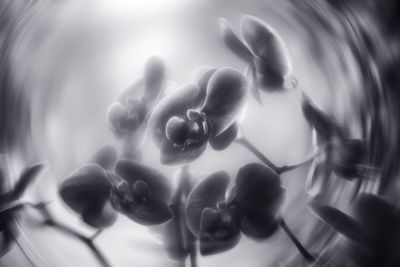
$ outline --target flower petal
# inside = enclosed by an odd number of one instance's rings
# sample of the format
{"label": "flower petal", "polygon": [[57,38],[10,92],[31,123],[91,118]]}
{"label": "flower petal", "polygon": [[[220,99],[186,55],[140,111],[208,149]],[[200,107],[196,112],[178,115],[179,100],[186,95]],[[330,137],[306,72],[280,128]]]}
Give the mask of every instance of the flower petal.
{"label": "flower petal", "polygon": [[137,162],[123,159],[125,160],[118,160],[115,169],[116,173],[132,187],[139,181],[146,183],[153,197],[157,199],[157,201],[168,203],[171,197],[171,186],[167,178],[161,173],[158,170]]}
{"label": "flower petal", "polygon": [[144,103],[148,104],[150,106],[156,102],[159,96],[162,91],[165,81],[165,64],[162,59],[156,56],[153,56],[147,60],[145,68],[144,77],[144,94],[142,99]]}
{"label": "flower petal", "polygon": [[117,150],[112,146],[107,145],[100,148],[93,156],[89,162],[89,163],[93,163],[97,164],[101,167],[108,170],[112,169],[114,167],[117,157]]}
{"label": "flower petal", "polygon": [[328,140],[337,132],[339,127],[335,125],[334,120],[318,108],[303,91],[302,98],[302,110],[305,117],[311,127],[315,128],[316,132],[317,132],[319,141],[324,142]]}
{"label": "flower petal", "polygon": [[104,206],[100,206],[96,209],[89,209],[83,212],[82,215],[82,220],[87,224],[95,228],[103,228],[108,227],[112,225],[116,222],[118,215],[115,211],[111,205],[110,201],[107,201]]}
{"label": "flower petal", "polygon": [[236,178],[236,190],[233,202],[238,208],[240,213],[242,216],[242,232],[245,234],[254,238],[266,238],[273,234],[277,228],[277,218],[284,196],[285,190],[281,185],[279,175],[269,168],[259,163],[250,163],[240,169]]}
{"label": "flower petal", "polygon": [[222,252],[228,250],[232,248],[239,242],[240,238],[240,218],[237,212],[230,209],[222,211],[209,208],[205,208],[202,213],[201,217],[200,230],[200,253],[203,255],[209,255]]}
{"label": "flower petal", "polygon": [[[288,75],[291,71],[291,64],[287,48],[285,44],[278,34],[269,26],[265,24],[265,22],[258,18],[246,15],[242,18],[241,25],[241,33],[246,43],[252,52],[260,59],[265,62],[264,66],[269,66],[268,69],[276,71],[281,77]],[[268,72],[264,72],[265,68],[258,68],[258,72],[268,77]]]}
{"label": "flower petal", "polygon": [[195,72],[193,76],[193,82],[198,85],[199,91],[198,95],[195,101],[194,100],[194,105],[195,107],[199,107],[203,105],[205,100],[207,89],[208,84],[211,77],[217,70],[216,68],[203,66],[203,67],[198,68]]}
{"label": "flower petal", "polygon": [[221,133],[219,135],[215,136],[211,135],[209,139],[209,143],[213,149],[218,151],[226,149],[235,139],[237,136],[238,131],[238,127],[236,123],[233,123],[231,126]]}
{"label": "flower petal", "polygon": [[[73,210],[77,213],[83,215],[83,213],[90,214],[96,214],[96,218],[102,218],[102,221],[97,223],[99,224],[112,221],[115,215],[104,207],[108,203],[111,187],[111,186],[103,169],[99,165],[90,163],[91,164],[86,164],[78,168],[68,175],[61,184],[59,189],[60,195],[64,202]],[[102,214],[103,209],[108,214]],[[91,221],[91,225],[95,225],[95,222]]]}
{"label": "flower petal", "polygon": [[176,146],[171,142],[166,140],[162,146],[160,156],[160,160],[162,164],[171,166],[182,165],[189,163],[201,156],[207,147],[207,140],[201,143],[194,147],[190,147],[182,149]]}
{"label": "flower petal", "polygon": [[166,202],[162,201],[156,197],[152,197],[143,203],[137,203],[133,201],[127,202],[121,202],[121,200],[116,193],[114,187],[111,194],[111,203],[114,208],[120,212],[127,216],[132,220],[140,224],[145,225],[155,225],[164,223],[168,221],[174,217],[172,211]]}
{"label": "flower petal", "polygon": [[253,55],[251,51],[249,49],[237,36],[233,31],[231,26],[227,20],[223,18],[220,19],[220,24],[221,34],[223,39],[225,43],[232,52],[247,63],[251,63],[253,59]]}
{"label": "flower petal", "polygon": [[187,223],[190,230],[195,236],[199,237],[200,233],[200,221],[203,210],[208,207],[216,208],[217,202],[224,200],[227,187],[230,179],[228,173],[223,171],[219,171],[212,174],[203,179],[196,184],[190,193],[188,197],[185,209]]}
{"label": "flower petal", "polygon": [[205,102],[202,108],[202,112],[206,114],[211,124],[212,130],[214,135],[218,135],[232,125],[244,104],[247,97],[247,82],[242,73],[232,68],[227,67],[220,69],[213,74],[209,82],[207,89],[207,93]]}
{"label": "flower petal", "polygon": [[180,88],[164,97],[163,99],[159,101],[151,115],[149,122],[149,127],[155,143],[159,146],[161,146],[166,138],[165,133],[166,125],[169,119],[174,116],[186,116],[186,111],[191,108],[194,108],[194,102],[199,92],[197,85],[192,83],[188,83],[180,87]]}
{"label": "flower petal", "polygon": [[138,98],[139,96],[139,94],[143,86],[143,79],[137,79],[128,87],[120,91],[117,95],[115,99],[116,102],[124,106],[127,106],[129,97],[130,98]]}
{"label": "flower petal", "polygon": [[361,229],[363,228],[358,222],[351,217],[335,208],[331,207],[332,206],[321,205],[315,202],[311,202],[310,207],[317,217],[337,231],[349,238],[355,241],[363,241],[365,238],[365,236]]}

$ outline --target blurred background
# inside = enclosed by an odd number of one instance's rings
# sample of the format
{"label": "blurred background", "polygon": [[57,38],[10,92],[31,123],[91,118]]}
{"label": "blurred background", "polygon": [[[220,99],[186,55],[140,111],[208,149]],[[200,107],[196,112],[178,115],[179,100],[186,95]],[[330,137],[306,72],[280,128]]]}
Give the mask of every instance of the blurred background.
{"label": "blurred background", "polygon": [[[261,18],[277,31],[287,45],[298,84],[297,88],[281,92],[262,93],[263,107],[250,97],[241,119],[241,127],[244,134],[277,165],[291,164],[302,160],[313,150],[311,132],[301,112],[301,92],[305,91],[315,103],[345,126],[353,138],[368,139],[372,162],[380,167],[374,178],[363,185],[360,190],[382,194],[398,206],[399,200],[399,100],[399,1],[359,0],[292,1],[288,0],[166,0],[162,1],[98,0],[53,1],[49,0],[1,0],[0,5],[0,153],[7,153],[10,178],[5,185],[9,187],[25,165],[38,161],[48,161],[47,169],[25,196],[30,201],[52,201],[49,207],[56,218],[89,235],[95,231],[85,225],[60,201],[57,191],[60,180],[72,170],[89,159],[98,148],[107,144],[121,146],[109,130],[105,115],[116,94],[140,76],[145,62],[151,55],[159,55],[166,63],[168,84],[171,89],[190,80],[195,69],[201,66],[230,66],[244,71],[245,65],[226,48],[220,36],[219,17],[225,17],[236,30],[243,15],[248,14]],[[34,213],[18,216],[19,244],[0,260],[0,266],[96,266],[97,262],[83,244],[52,229],[39,227]],[[120,216],[117,223],[95,240],[113,266],[177,266],[176,262],[169,259],[158,236],[152,230]],[[310,165],[283,174],[282,181],[288,191],[281,213],[303,244],[313,252],[329,251],[337,238],[329,229],[322,227],[306,206],[309,196],[305,184]],[[199,266],[302,266],[297,250],[285,235],[279,231],[273,238],[261,243],[243,236],[238,246],[227,252],[199,258]],[[233,179],[241,165],[259,160],[242,147],[233,144],[229,149],[217,153],[210,148],[190,166],[198,178],[217,170],[227,170]],[[356,183],[333,177],[322,195],[327,203],[346,210]],[[177,169],[160,165],[158,150],[149,137],[144,143],[143,162],[157,168],[174,181]]]}

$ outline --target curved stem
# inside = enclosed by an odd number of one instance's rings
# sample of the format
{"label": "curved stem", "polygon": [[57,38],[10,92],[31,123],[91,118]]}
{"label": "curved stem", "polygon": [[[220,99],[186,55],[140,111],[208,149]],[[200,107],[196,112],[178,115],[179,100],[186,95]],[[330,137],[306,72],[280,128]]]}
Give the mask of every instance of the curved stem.
{"label": "curved stem", "polygon": [[9,207],[5,209],[1,210],[1,213],[6,212],[14,212],[22,208],[27,207],[31,207],[39,211],[43,215],[44,219],[44,224],[48,226],[53,227],[61,231],[78,239],[84,243],[92,252],[99,262],[103,267],[112,267],[108,262],[105,257],[93,242],[93,240],[77,232],[73,229],[55,220],[54,219],[47,208],[47,203],[42,203],[34,204],[21,202],[23,203],[18,203]]}
{"label": "curved stem", "polygon": [[315,258],[309,253],[295,236],[286,224],[283,218],[279,218],[278,222],[280,226],[288,236],[305,259],[310,263],[314,262],[315,260]]}
{"label": "curved stem", "polygon": [[279,168],[273,163],[256,147],[246,138],[244,137],[240,137],[235,140],[235,142],[244,146],[245,147],[256,156],[265,164],[269,167],[276,172],[277,172]]}
{"label": "curved stem", "polygon": [[318,152],[313,153],[304,160],[302,162],[291,165],[287,165],[280,167],[277,168],[277,173],[280,174],[285,172],[290,171],[297,168],[312,162],[315,158],[320,152],[321,151],[316,151]]}

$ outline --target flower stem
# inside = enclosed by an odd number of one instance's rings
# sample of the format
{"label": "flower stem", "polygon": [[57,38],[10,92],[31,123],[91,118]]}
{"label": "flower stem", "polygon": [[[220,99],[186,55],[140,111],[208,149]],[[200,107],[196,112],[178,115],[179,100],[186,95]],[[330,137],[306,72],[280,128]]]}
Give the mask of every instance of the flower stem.
{"label": "flower stem", "polygon": [[285,172],[290,171],[297,168],[312,162],[319,153],[318,151],[309,156],[304,160],[302,162],[291,165],[287,165],[280,167],[277,168],[277,173],[280,174]]}
{"label": "flower stem", "polygon": [[295,236],[286,224],[283,218],[279,218],[278,222],[280,226],[288,236],[294,244],[305,259],[310,263],[314,262],[315,260],[315,258],[309,253]]}
{"label": "flower stem", "polygon": [[197,267],[197,251],[196,244],[197,243],[193,242],[190,247],[190,257],[191,267]]}
{"label": "flower stem", "polygon": [[279,168],[273,163],[256,147],[246,138],[244,137],[240,137],[235,140],[235,142],[244,146],[245,147],[256,156],[265,164],[269,167],[276,172],[277,172]]}
{"label": "flower stem", "polygon": [[84,243],[92,252],[99,262],[103,267],[111,267],[106,258],[93,242],[93,240],[77,232],[73,229],[61,223],[56,221],[51,215],[48,209],[46,203],[41,203],[35,204],[22,202],[11,206],[5,209],[1,210],[1,213],[6,212],[14,212],[22,208],[27,207],[31,207],[37,210],[41,213],[44,218],[44,224],[48,226],[53,227],[61,231],[78,239]]}

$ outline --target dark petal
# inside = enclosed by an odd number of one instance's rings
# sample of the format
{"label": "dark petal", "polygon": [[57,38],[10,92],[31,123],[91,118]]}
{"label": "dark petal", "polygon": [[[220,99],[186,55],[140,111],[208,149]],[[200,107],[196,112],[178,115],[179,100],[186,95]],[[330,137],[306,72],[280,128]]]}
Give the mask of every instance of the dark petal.
{"label": "dark petal", "polygon": [[233,123],[231,126],[221,133],[219,135],[215,136],[211,135],[209,139],[209,143],[213,149],[218,151],[226,149],[232,142],[236,139],[238,131],[238,127],[236,123]]}
{"label": "dark petal", "polygon": [[115,169],[116,173],[132,187],[134,186],[136,182],[141,181],[145,183],[148,187],[152,196],[159,201],[164,202],[168,202],[171,197],[171,186],[168,179],[160,172],[156,169],[150,167],[141,163],[128,160],[118,160]]}
{"label": "dark petal", "polygon": [[201,217],[200,230],[200,253],[203,255],[209,255],[226,251],[232,248],[239,242],[240,238],[240,219],[238,213],[231,209],[228,209],[223,211],[217,210],[210,208],[205,208],[202,213]]}
{"label": "dark petal", "polygon": [[283,89],[284,81],[284,76],[276,70],[272,68],[270,63],[266,61],[255,56],[254,59],[254,65],[256,80],[260,90],[267,91],[271,91]]}
{"label": "dark petal", "polygon": [[169,119],[166,125],[166,131],[165,133],[168,140],[175,144],[179,145],[183,145],[185,142],[189,137],[189,129],[188,122],[183,118],[179,118],[181,117],[174,116]]}
{"label": "dark petal", "polygon": [[362,226],[355,220],[351,217],[335,208],[329,206],[321,205],[315,202],[311,202],[310,207],[317,217],[337,231],[342,234],[354,241],[362,242],[365,240],[365,236],[362,230]]}
{"label": "dark petal", "polygon": [[155,225],[164,223],[168,221],[174,217],[172,211],[166,203],[154,197],[150,198],[146,202],[142,203],[137,203],[133,201],[129,202],[121,202],[121,199],[116,195],[114,189],[111,194],[111,203],[115,209],[128,217],[135,222],[144,225]]}
{"label": "dark petal", "polygon": [[143,102],[152,105],[157,99],[162,91],[165,79],[165,65],[162,59],[156,56],[152,56],[146,63],[144,77],[144,89]]}
{"label": "dark petal", "polygon": [[333,121],[333,119],[331,118],[317,107],[303,91],[302,98],[302,110],[306,120],[307,120],[311,127],[315,128],[319,139],[323,142],[329,140],[335,133],[337,128]]}
{"label": "dark petal", "polygon": [[207,89],[208,83],[211,77],[215,72],[218,69],[211,67],[199,67],[195,72],[193,76],[193,82],[197,84],[199,89],[199,92],[195,101],[194,102],[194,106],[197,107],[201,107],[204,103],[206,96]]}
{"label": "dark petal", "polygon": [[118,215],[111,205],[110,201],[108,201],[102,206],[94,207],[90,209],[85,210],[82,214],[82,220],[87,224],[95,228],[103,228],[108,227],[112,225],[116,222]]}
{"label": "dark petal", "polygon": [[196,84],[190,83],[182,86],[166,96],[161,100],[157,104],[153,111],[149,121],[149,128],[151,132],[154,142],[159,146],[161,146],[166,138],[165,133],[166,125],[168,121],[171,117],[176,116],[181,117],[186,116],[186,111],[191,108],[194,108],[194,102],[198,94],[199,90]]}
{"label": "dark petal", "polygon": [[353,139],[339,140],[340,139],[331,141],[328,145],[328,148],[331,152],[330,163],[337,174],[342,177],[348,179],[362,178],[361,173],[359,166],[364,163],[366,149],[366,145],[364,140],[358,139]]}
{"label": "dark petal", "polygon": [[205,102],[202,108],[202,112],[206,114],[211,125],[213,134],[218,135],[229,127],[235,121],[237,116],[244,104],[247,97],[247,82],[242,73],[232,68],[226,67],[221,69],[220,69],[213,74],[209,82],[207,89],[207,93]]}
{"label": "dark petal", "polygon": [[104,146],[98,150],[93,156],[91,160],[89,160],[89,163],[93,163],[97,164],[103,168],[109,170],[113,168],[117,158],[117,150],[112,146]]}
{"label": "dark petal", "polygon": [[229,174],[223,171],[219,171],[214,173],[199,181],[194,187],[190,193],[188,197],[185,209],[186,218],[188,226],[191,231],[195,236],[199,237],[200,231],[200,223],[201,215],[204,209],[208,207],[216,208],[217,202],[224,200],[225,196],[225,192],[229,183]]}
{"label": "dark petal", "polygon": [[236,194],[233,203],[237,206],[239,211],[242,216],[242,231],[247,235],[256,238],[265,238],[274,233],[277,228],[277,218],[284,196],[285,190],[281,185],[279,176],[272,170],[264,165],[257,163],[250,163],[240,169],[236,178]]}
{"label": "dark petal", "polygon": [[142,88],[143,84],[143,79],[139,79],[135,81],[129,87],[119,92],[115,99],[117,103],[118,103],[124,106],[127,106],[129,97],[130,98],[138,98],[139,96],[140,89]]}
{"label": "dark petal", "polygon": [[97,209],[104,206],[109,198],[111,187],[111,185],[103,169],[98,164],[85,164],[75,170],[70,174],[64,178],[59,188],[60,195],[63,200],[71,209],[80,214],[88,210]]}
{"label": "dark petal", "polygon": [[231,26],[227,20],[223,18],[220,19],[220,24],[221,34],[223,39],[225,43],[232,52],[247,63],[251,63],[252,61],[253,55],[249,49],[237,36],[233,31]]}
{"label": "dark petal", "polygon": [[203,141],[186,148],[182,149],[179,147],[174,145],[173,142],[165,141],[161,148],[160,155],[160,160],[162,164],[167,165],[173,166],[178,165],[183,165],[191,162],[200,157],[203,153],[207,147],[207,140],[203,140]]}
{"label": "dark petal", "polygon": [[375,244],[379,244],[379,246],[392,246],[395,240],[392,240],[397,236],[396,231],[399,231],[399,218],[394,207],[389,202],[382,198],[372,194],[364,193],[355,200],[353,210],[355,217],[366,229],[370,238],[372,239]]}
{"label": "dark petal", "polygon": [[31,165],[24,169],[19,178],[13,190],[12,196],[13,200],[15,200],[20,197],[25,191],[29,185],[31,185],[38,176],[39,172],[42,170],[45,165],[44,163],[36,163],[38,164]]}
{"label": "dark petal", "polygon": [[258,18],[246,15],[242,18],[241,25],[241,33],[246,43],[252,52],[258,57],[264,61],[274,70],[281,76],[285,76],[289,74],[291,70],[291,64],[286,45],[283,41],[273,29]]}

